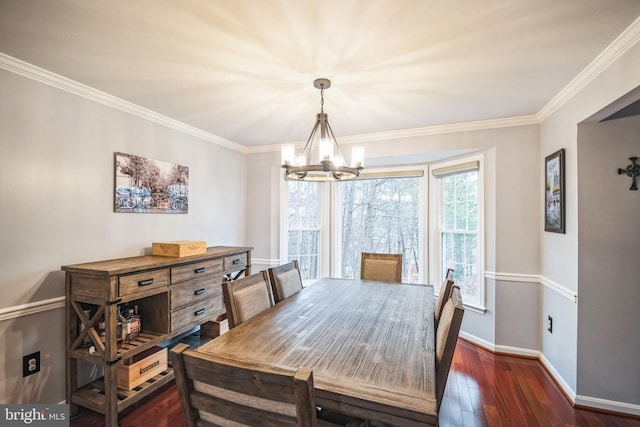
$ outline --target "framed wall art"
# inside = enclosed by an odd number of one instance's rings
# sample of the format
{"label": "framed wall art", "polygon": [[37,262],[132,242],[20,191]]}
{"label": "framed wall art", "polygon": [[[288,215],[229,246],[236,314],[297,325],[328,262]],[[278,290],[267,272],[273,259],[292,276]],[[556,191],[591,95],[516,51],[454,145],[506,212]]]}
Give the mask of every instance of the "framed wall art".
{"label": "framed wall art", "polygon": [[565,162],[564,158],[565,154],[565,149],[561,149],[545,158],[545,231],[560,233],[565,233]]}
{"label": "framed wall art", "polygon": [[155,213],[178,214],[188,213],[189,175],[189,167],[162,161],[154,160],[134,155],[115,152],[115,178],[114,211],[129,213]]}

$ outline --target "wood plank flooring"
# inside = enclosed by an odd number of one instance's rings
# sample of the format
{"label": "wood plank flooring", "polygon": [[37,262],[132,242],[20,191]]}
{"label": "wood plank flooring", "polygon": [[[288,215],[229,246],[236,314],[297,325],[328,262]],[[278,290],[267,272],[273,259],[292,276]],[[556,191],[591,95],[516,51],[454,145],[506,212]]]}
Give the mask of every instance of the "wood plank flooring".
{"label": "wood plank flooring", "polygon": [[[468,342],[459,339],[440,412],[440,427],[447,427],[503,427],[547,426],[582,427],[640,427],[640,418],[620,416],[573,408],[541,364],[536,360],[494,354]],[[122,427],[186,427],[174,382],[171,382],[153,395],[123,412],[120,419]],[[103,416],[82,408],[82,413],[70,423],[71,427],[104,427]]]}

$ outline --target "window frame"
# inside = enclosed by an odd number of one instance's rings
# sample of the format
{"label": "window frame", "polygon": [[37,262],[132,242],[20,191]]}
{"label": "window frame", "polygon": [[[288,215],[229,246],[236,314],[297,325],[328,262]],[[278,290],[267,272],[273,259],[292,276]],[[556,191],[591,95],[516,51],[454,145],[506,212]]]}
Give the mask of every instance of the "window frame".
{"label": "window frame", "polygon": [[[320,182],[310,183],[318,186],[319,208],[318,216],[319,222],[318,226],[319,230],[319,247],[318,251],[319,261],[318,270],[320,277],[316,279],[303,280],[304,284],[312,283],[322,277],[329,276],[330,269],[327,260],[330,253],[330,228],[329,207],[326,201],[328,199],[329,189]],[[288,181],[282,178],[280,188],[280,245],[279,250],[280,264],[286,263],[288,259],[288,237],[289,233],[288,224],[288,211],[289,207],[288,192]]]}
{"label": "window frame", "polygon": [[429,254],[428,258],[429,268],[429,283],[435,284],[434,289],[438,295],[443,275],[441,257],[441,244],[440,239],[444,217],[443,197],[441,179],[433,175],[433,171],[437,169],[460,166],[472,162],[478,162],[477,191],[478,204],[477,259],[477,279],[479,287],[479,295],[477,300],[463,299],[463,305],[486,312],[485,250],[485,221],[484,217],[485,203],[485,181],[484,169],[485,161],[483,153],[429,164],[429,212],[428,216],[429,224]]}

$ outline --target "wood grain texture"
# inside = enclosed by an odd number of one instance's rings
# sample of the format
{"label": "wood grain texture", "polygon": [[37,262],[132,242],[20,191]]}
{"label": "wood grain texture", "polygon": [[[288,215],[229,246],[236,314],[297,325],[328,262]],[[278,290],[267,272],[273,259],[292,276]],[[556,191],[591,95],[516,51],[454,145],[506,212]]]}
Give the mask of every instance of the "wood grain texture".
{"label": "wood grain texture", "polygon": [[361,419],[366,412],[368,418],[399,425],[409,425],[413,422],[435,423],[435,376],[433,310],[433,287],[427,286],[325,278],[234,328],[222,336],[200,347],[197,351],[233,360],[265,364],[290,369],[305,367],[314,371],[317,404]]}
{"label": "wood grain texture", "polygon": [[310,427],[316,425],[316,415],[313,394],[313,373],[308,369],[288,370],[256,365],[245,365],[237,361],[229,361],[210,355],[188,349],[186,345],[180,344],[171,351],[180,396],[189,417],[188,425],[197,425],[203,420],[216,424],[224,425],[229,421],[250,426],[299,426]]}
{"label": "wood grain texture", "polygon": [[303,288],[302,281],[297,260],[294,260],[288,263],[268,269],[269,279],[272,289],[275,302],[277,303],[297,293]]}
{"label": "wood grain texture", "polygon": [[228,320],[230,329],[235,327],[253,317],[259,313],[274,305],[272,292],[267,273],[268,272],[264,271],[232,281],[222,283],[223,291],[224,303],[226,307]]}
{"label": "wood grain texture", "polygon": [[[572,406],[538,360],[521,358],[493,353],[459,338],[439,416],[440,427],[493,427],[497,426],[522,427],[573,426],[590,427],[640,427],[640,417],[623,416],[592,411]],[[122,427],[186,427],[186,421],[175,386],[172,382],[156,393],[128,409],[120,417]],[[103,427],[105,423],[102,414],[83,409],[79,417],[71,420],[70,427]],[[535,381],[546,397],[541,400],[530,396],[529,385]]]}

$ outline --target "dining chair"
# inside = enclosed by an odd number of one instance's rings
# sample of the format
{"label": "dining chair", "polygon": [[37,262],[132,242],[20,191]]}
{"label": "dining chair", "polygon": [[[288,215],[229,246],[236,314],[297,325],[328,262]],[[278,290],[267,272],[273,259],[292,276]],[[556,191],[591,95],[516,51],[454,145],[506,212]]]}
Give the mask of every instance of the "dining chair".
{"label": "dining chair", "polygon": [[439,410],[451,365],[455,349],[464,312],[461,294],[459,286],[453,286],[451,296],[445,305],[440,320],[436,330],[436,400],[437,410]]}
{"label": "dining chair", "polygon": [[185,343],[180,343],[171,350],[171,357],[178,393],[189,427],[214,425],[227,426],[231,425],[264,426],[318,426],[314,394],[313,372],[309,369],[303,368],[295,370],[255,364],[245,365],[239,362],[192,350]]}
{"label": "dining chair", "polygon": [[235,280],[222,283],[224,301],[226,308],[229,327],[231,329],[268,308],[274,305],[273,297],[267,271],[263,270],[258,273]]}
{"label": "dining chair", "polygon": [[438,298],[434,312],[436,328],[439,321],[444,306],[449,299],[451,295],[452,288],[454,285],[453,274],[454,270],[450,268],[447,271],[439,292]]}
{"label": "dining chair", "polygon": [[303,288],[301,276],[297,259],[290,262],[279,266],[269,268],[268,271],[269,277],[275,302],[275,304],[299,292]]}
{"label": "dining chair", "polygon": [[402,254],[384,254],[363,252],[361,255],[361,280],[372,280],[390,282],[401,282],[402,276]]}

